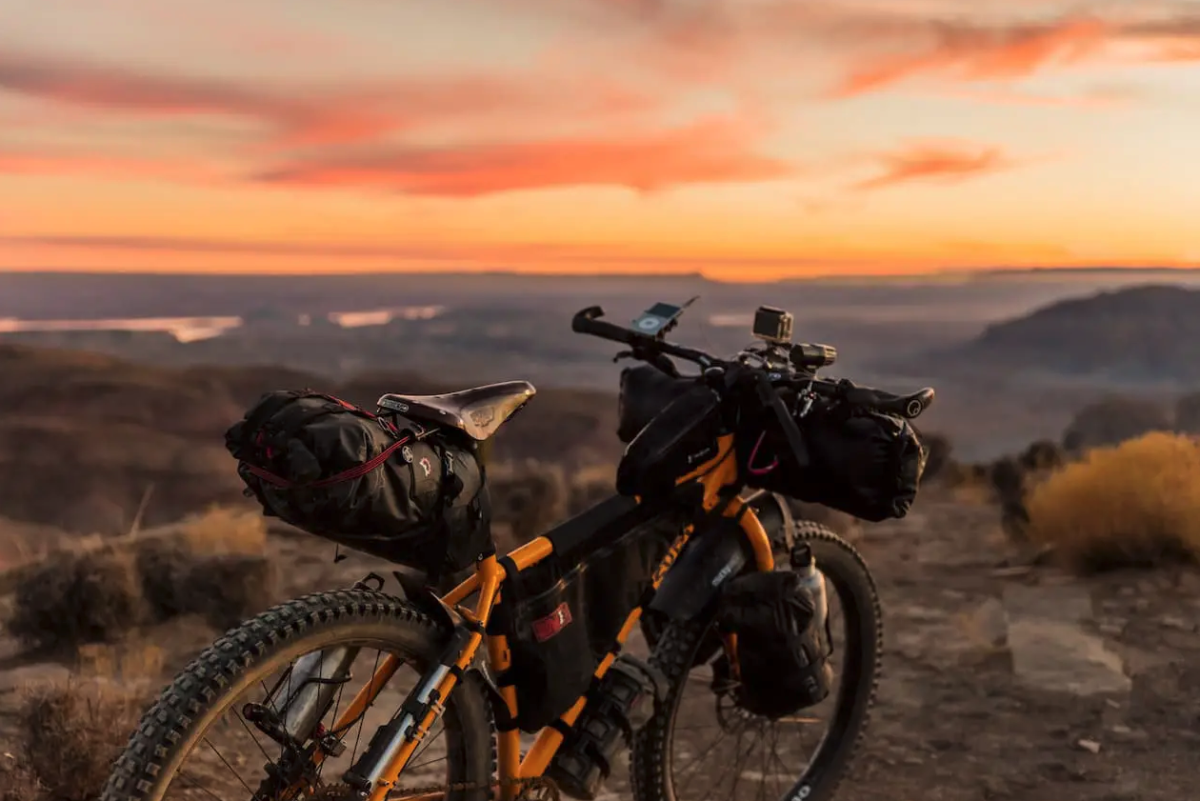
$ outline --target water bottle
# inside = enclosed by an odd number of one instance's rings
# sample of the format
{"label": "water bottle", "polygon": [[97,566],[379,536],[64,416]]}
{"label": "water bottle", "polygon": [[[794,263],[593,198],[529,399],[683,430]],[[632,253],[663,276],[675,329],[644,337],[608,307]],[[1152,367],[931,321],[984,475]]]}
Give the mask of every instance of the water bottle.
{"label": "water bottle", "polygon": [[790,555],[791,567],[800,580],[799,588],[811,601],[815,612],[805,632],[799,632],[799,643],[808,666],[803,671],[803,683],[807,697],[804,707],[814,705],[823,700],[829,693],[832,682],[832,670],[827,660],[831,652],[827,625],[828,605],[825,578],[817,568],[816,561],[808,542],[800,541],[793,548]]}

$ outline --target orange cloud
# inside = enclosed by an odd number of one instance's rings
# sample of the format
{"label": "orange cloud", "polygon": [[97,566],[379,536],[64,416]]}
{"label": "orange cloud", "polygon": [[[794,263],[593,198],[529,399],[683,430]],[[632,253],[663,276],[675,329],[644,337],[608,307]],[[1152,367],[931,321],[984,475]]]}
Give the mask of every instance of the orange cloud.
{"label": "orange cloud", "polygon": [[263,172],[257,179],[274,183],[323,187],[361,187],[443,197],[472,197],[507,191],[583,185],[623,186],[642,192],[684,184],[762,181],[785,176],[792,170],[786,162],[753,152],[753,132],[746,126],[718,118],[683,127],[611,138],[571,138],[496,144],[469,144],[441,149],[381,148],[356,153],[320,155]]}
{"label": "orange cloud", "polygon": [[261,122],[276,131],[272,146],[310,146],[370,141],[394,132],[499,113],[516,117],[546,113],[598,117],[658,109],[661,101],[636,90],[596,79],[588,86],[566,86],[541,76],[503,75],[432,76],[370,85],[315,87],[269,87],[168,75],[152,75],[100,65],[0,53],[0,89],[49,100],[143,117],[224,116]]}
{"label": "orange cloud", "polygon": [[876,176],[854,185],[859,190],[874,190],[905,183],[922,181],[955,182],[1008,169],[1013,166],[1013,162],[999,147],[967,144],[926,142],[913,144],[879,157],[882,169]]}
{"label": "orange cloud", "polygon": [[1065,19],[1050,25],[1032,25],[993,29],[939,24],[930,25],[930,41],[921,49],[906,54],[876,58],[851,73],[834,92],[835,96],[851,96],[877,90],[923,73],[945,73],[964,80],[989,80],[1022,78],[1052,64],[1073,63],[1095,53],[1106,43],[1113,29],[1099,19]]}

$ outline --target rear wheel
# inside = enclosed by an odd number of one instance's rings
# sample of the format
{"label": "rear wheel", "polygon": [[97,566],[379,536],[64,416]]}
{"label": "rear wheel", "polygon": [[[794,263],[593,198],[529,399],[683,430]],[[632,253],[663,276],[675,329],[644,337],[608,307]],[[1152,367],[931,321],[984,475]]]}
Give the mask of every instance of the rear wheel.
{"label": "rear wheel", "polygon": [[[240,625],[208,648],[174,680],[144,717],[116,763],[101,801],[158,801],[170,799],[252,798],[266,775],[266,766],[280,763],[284,749],[246,716],[247,703],[261,702],[276,682],[285,682],[300,658],[345,647],[358,649],[347,680],[321,722],[329,731],[358,689],[368,681],[386,655],[400,658],[401,667],[366,711],[340,731],[332,732],[346,749],[343,754],[322,764],[315,789],[302,791],[298,798],[340,799],[354,797],[340,779],[357,755],[361,755],[375,729],[391,718],[421,675],[433,666],[450,632],[394,597],[373,591],[357,589],[313,595],[283,604]],[[476,680],[469,674],[452,691],[443,714],[418,749],[398,782],[402,787],[468,784],[446,796],[455,801],[488,801],[495,764],[494,737],[489,704]]]}
{"label": "rear wheel", "polygon": [[796,525],[796,539],[808,542],[828,585],[835,685],[828,698],[816,706],[773,722],[737,708],[731,697],[713,692],[711,664],[719,654],[710,647],[715,636],[711,615],[705,620],[674,623],[666,627],[650,659],[667,677],[671,689],[651,720],[635,738],[631,774],[637,801],[701,801],[712,798],[732,801],[776,799],[830,801],[845,773],[867,723],[879,675],[882,644],[881,612],[875,585],[863,560],[854,548],[825,527],[804,520]]}

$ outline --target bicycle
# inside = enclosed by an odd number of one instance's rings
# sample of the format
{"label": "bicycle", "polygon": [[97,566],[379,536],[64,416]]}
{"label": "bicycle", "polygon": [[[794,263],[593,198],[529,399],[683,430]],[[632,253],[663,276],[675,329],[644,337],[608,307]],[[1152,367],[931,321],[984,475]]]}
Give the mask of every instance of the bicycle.
{"label": "bicycle", "polygon": [[[443,595],[410,575],[395,573],[402,594],[384,593],[382,577],[372,573],[349,589],[319,593],[281,604],[227,632],[181,672],[145,715],[113,769],[103,801],[158,801],[178,789],[186,798],[228,797],[197,787],[183,760],[200,751],[200,775],[212,779],[222,766],[236,775],[219,786],[265,800],[318,799],[452,798],[458,800],[556,798],[565,786],[576,797],[592,797],[611,770],[616,740],[632,743],[631,782],[638,801],[679,798],[671,748],[683,728],[677,719],[689,676],[700,666],[714,665],[711,689],[719,712],[743,733],[757,720],[738,705],[736,636],[718,630],[716,604],[738,576],[774,573],[781,554],[808,553],[846,611],[843,675],[833,701],[832,726],[780,799],[821,801],[832,797],[867,721],[878,673],[882,638],[879,600],[867,566],[852,546],[820,525],[793,524],[778,496],[764,490],[743,496],[748,483],[770,486],[754,463],[765,437],[778,445],[774,465],[803,466],[808,448],[797,422],[816,404],[910,420],[933,400],[932,388],[904,397],[815,376],[837,358],[829,346],[786,345],[791,331],[758,331],[763,349],[747,349],[728,361],[665,340],[673,320],[651,332],[604,323],[599,306],[575,314],[572,330],[630,345],[623,355],[651,364],[672,380],[701,389],[669,404],[630,444],[617,476],[619,494],[501,557],[490,542],[479,551],[471,575]],[[408,418],[456,428],[483,443],[534,395],[531,384],[513,382],[430,398],[392,395],[380,400],[381,409],[402,407]],[[523,651],[548,644],[553,670],[505,681]],[[621,652],[647,611],[658,621],[648,662]],[[365,682],[342,707],[354,664],[366,647],[377,648]],[[584,594],[614,601],[607,620],[582,619]],[[233,765],[265,757],[264,777],[253,787]],[[654,430],[674,443],[652,467],[636,461],[655,447]],[[222,730],[241,743],[231,757],[212,744],[209,733]],[[439,724],[446,737],[441,760],[422,762]],[[771,438],[760,432],[749,457],[747,421],[761,430],[765,420],[775,426]],[[264,702],[234,706],[242,691],[264,689]],[[681,376],[670,357],[698,364],[700,376]],[[620,586],[638,562],[651,567],[642,581]],[[412,686],[392,683],[406,665],[416,672]],[[446,762],[443,778],[421,782],[439,761]],[[521,733],[536,731],[536,739],[522,755]],[[361,735],[370,721],[375,733],[360,754]],[[401,701],[390,714],[380,699],[389,693]],[[766,793],[766,766],[755,794]],[[826,671],[827,652],[811,663]]]}

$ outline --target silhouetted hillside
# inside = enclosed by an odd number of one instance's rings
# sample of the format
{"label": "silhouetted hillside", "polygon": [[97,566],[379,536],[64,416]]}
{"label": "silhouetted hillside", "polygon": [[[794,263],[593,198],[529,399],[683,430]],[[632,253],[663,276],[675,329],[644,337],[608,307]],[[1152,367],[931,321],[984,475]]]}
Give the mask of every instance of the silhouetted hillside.
{"label": "silhouetted hillside", "polygon": [[[228,503],[243,500],[233,461],[223,447],[223,433],[263,392],[275,389],[313,387],[369,407],[385,392],[419,394],[466,388],[425,377],[371,372],[340,383],[289,369],[266,367],[197,367],[173,369],[139,365],[103,355],[0,344],[0,517],[49,525],[72,531],[112,532],[126,529],[144,503],[144,525],[167,522],[212,503]],[[529,407],[498,434],[495,457],[502,460],[543,458],[570,465],[614,460],[620,453],[615,433],[616,397],[604,392],[542,389]]]}
{"label": "silhouetted hillside", "polygon": [[1055,303],[1021,318],[990,326],[974,341],[951,354],[955,361],[1011,371],[1045,372],[1117,382],[1193,383],[1200,380],[1200,290],[1152,285],[1121,290]]}

